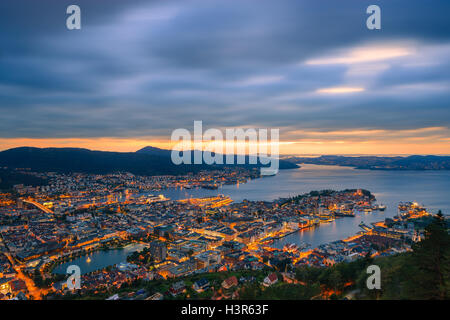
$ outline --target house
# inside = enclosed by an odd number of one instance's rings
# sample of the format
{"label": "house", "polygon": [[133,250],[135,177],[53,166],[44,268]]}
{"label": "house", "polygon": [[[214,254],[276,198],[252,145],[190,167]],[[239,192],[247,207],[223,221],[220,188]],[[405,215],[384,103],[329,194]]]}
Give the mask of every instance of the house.
{"label": "house", "polygon": [[239,282],[244,283],[252,283],[256,280],[255,277],[251,276],[245,277],[242,276],[239,280]]}
{"label": "house", "polygon": [[353,261],[360,257],[361,256],[357,253],[351,253],[349,254],[344,258],[348,261]]}
{"label": "house", "polygon": [[276,283],[277,283],[278,279],[278,275],[277,277],[276,273],[271,273],[264,279],[263,284],[264,286],[268,287]]}
{"label": "house", "polygon": [[265,266],[264,264],[258,261],[254,261],[250,263],[252,271],[253,270],[262,270]]}
{"label": "house", "polygon": [[205,278],[203,278],[197,281],[193,284],[193,289],[198,292],[202,292],[208,289],[210,284],[208,280]]}
{"label": "house", "polygon": [[238,284],[238,280],[237,280],[236,276],[232,276],[232,277],[225,279],[222,283],[222,287],[225,289],[229,289],[237,285]]}
{"label": "house", "polygon": [[179,281],[172,285],[172,286],[169,290],[170,292],[174,297],[179,294],[184,292],[186,289],[185,290],[185,285],[184,281]]}

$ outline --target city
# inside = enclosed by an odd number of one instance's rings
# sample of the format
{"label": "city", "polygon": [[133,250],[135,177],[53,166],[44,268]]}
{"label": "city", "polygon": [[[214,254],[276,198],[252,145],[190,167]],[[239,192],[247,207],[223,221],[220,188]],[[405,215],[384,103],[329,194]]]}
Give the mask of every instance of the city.
{"label": "city", "polygon": [[[403,317],[425,310],[423,301],[444,307],[450,296],[450,4],[448,0],[421,1],[417,0],[282,0],[107,0],[1,0],[0,5],[0,215],[0,304],[18,311],[31,310],[36,315],[107,317],[105,311],[128,318],[134,314],[171,319],[232,318],[274,319],[307,317],[396,316]],[[357,314],[356,306],[365,308]]]}
{"label": "city", "polygon": [[[94,175],[84,174],[27,173],[48,178],[49,185],[34,187],[15,184],[13,193],[1,193],[1,262],[1,298],[29,298],[34,299],[63,298],[73,293],[67,286],[67,274],[52,272],[57,266],[70,264],[75,259],[84,259],[89,263],[94,252],[131,247],[135,249],[120,263],[104,266],[82,274],[80,296],[99,296],[119,290],[137,280],[149,281],[183,278],[210,273],[240,271],[264,271],[268,273],[260,285],[269,286],[279,281],[296,284],[295,269],[302,266],[326,267],[367,257],[381,257],[411,251],[411,245],[424,237],[424,221],[433,215],[417,203],[399,203],[397,216],[368,225],[360,223],[361,231],[351,237],[314,247],[307,244],[287,244],[280,248],[273,245],[277,240],[302,229],[317,228],[336,219],[353,219],[356,215],[378,210],[383,211],[385,207],[376,203],[375,197],[368,190],[316,191],[290,198],[282,198],[275,201],[243,201],[235,204],[229,197],[222,195],[212,197],[172,200],[156,193],[167,188],[201,188],[208,185],[246,183],[247,179],[258,179],[258,171],[235,168],[220,172],[216,171],[204,172],[188,176],[160,176],[146,177],[129,174]],[[211,299],[227,299],[239,297],[239,292],[247,283],[257,281],[253,276],[237,278],[233,276],[211,290],[210,280],[202,277],[192,285],[194,291]],[[138,289],[134,295],[114,293],[108,299],[161,299],[171,297],[187,297],[185,281],[178,281],[167,292],[149,292]],[[320,293],[325,299],[330,292],[325,289]]]}

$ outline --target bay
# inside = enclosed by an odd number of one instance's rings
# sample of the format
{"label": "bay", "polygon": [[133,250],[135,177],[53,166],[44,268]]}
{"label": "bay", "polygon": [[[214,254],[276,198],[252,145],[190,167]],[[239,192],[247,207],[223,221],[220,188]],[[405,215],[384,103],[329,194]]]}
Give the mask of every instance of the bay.
{"label": "bay", "polygon": [[368,223],[380,221],[397,214],[398,202],[415,201],[423,205],[432,212],[442,210],[444,214],[450,214],[450,171],[380,170],[364,170],[351,167],[301,164],[301,168],[285,170],[280,170],[278,175],[252,180],[244,184],[223,186],[217,190],[195,189],[181,189],[164,190],[160,193],[172,199],[180,199],[192,197],[203,197],[221,194],[231,197],[234,201],[239,202],[245,199],[255,201],[260,200],[271,201],[281,198],[289,197],[317,190],[331,189],[335,190],[352,189],[367,189],[375,195],[378,203],[386,204],[387,208],[384,212],[360,213],[354,218],[341,218],[313,229],[306,229],[290,235],[278,241],[273,245],[280,247],[287,243],[297,243],[306,242],[315,247],[322,244],[351,236],[362,230],[358,226],[361,221]]}
{"label": "bay", "polygon": [[[269,201],[294,196],[316,190],[331,189],[335,190],[352,189],[367,189],[374,194],[378,203],[386,204],[387,208],[384,212],[359,213],[353,218],[348,217],[340,218],[332,222],[323,224],[315,228],[300,230],[277,241],[272,245],[281,249],[286,243],[301,244],[305,242],[314,247],[354,235],[361,230],[358,225],[362,222],[368,224],[396,215],[398,203],[404,201],[417,201],[431,211],[436,212],[441,209],[445,215],[450,213],[450,171],[399,171],[377,170],[362,170],[349,167],[301,164],[301,168],[296,169],[282,170],[275,176],[251,180],[244,184],[223,186],[216,190],[209,190],[200,188],[190,189],[170,189],[157,192],[173,200],[183,199],[193,197],[204,197],[222,194],[230,197],[236,202],[240,202],[245,199],[256,201],[260,200]],[[73,264],[80,265],[83,274],[89,272],[126,261],[126,256],[133,252],[142,248],[133,246],[124,249],[116,249],[105,251],[98,251],[91,254],[89,263],[86,256],[84,256],[58,266],[52,271],[58,273],[65,273],[68,265]]]}

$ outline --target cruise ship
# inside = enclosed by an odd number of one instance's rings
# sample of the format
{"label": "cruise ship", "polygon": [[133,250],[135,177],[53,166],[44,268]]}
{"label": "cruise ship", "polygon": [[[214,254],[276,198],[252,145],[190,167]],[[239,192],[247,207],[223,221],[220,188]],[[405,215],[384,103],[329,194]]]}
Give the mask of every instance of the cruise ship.
{"label": "cruise ship", "polygon": [[153,195],[149,195],[146,199],[145,201],[148,203],[159,202],[163,201],[167,201],[171,199],[165,197],[165,196],[161,194],[157,196]]}

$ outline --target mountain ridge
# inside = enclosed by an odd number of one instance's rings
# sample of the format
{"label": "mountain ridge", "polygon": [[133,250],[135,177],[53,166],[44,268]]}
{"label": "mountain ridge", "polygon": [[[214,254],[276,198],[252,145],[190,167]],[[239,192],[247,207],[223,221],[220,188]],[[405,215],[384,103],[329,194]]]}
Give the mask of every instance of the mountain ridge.
{"label": "mountain ridge", "polygon": [[[214,170],[233,165],[182,164],[178,165],[173,164],[170,158],[171,151],[148,146],[135,152],[98,151],[81,148],[53,148],[21,147],[13,148],[0,152],[0,167],[21,168],[28,168],[33,171],[42,172],[57,172],[66,173],[75,172],[99,174],[103,174],[117,172],[128,172],[140,175],[174,175],[185,174],[190,172],[194,173],[200,170]],[[288,162],[280,161],[280,169],[297,168],[298,166]],[[257,168],[263,166],[259,164],[255,165],[245,164],[241,165],[235,164],[235,166],[250,168]]]}
{"label": "mountain ridge", "polygon": [[354,167],[358,169],[383,170],[450,170],[450,156],[422,155],[412,155],[403,157],[399,156],[390,157],[384,156],[359,156],[355,157],[343,156],[326,155],[314,158],[306,157],[291,157],[283,160],[294,163],[299,163],[325,165],[336,165]]}

